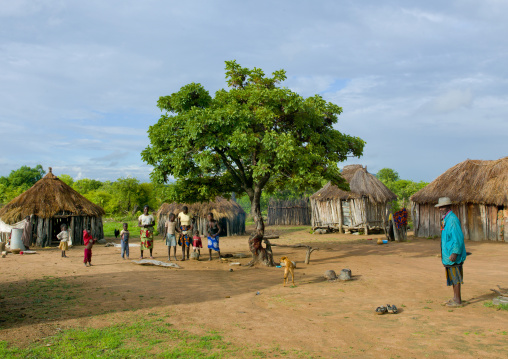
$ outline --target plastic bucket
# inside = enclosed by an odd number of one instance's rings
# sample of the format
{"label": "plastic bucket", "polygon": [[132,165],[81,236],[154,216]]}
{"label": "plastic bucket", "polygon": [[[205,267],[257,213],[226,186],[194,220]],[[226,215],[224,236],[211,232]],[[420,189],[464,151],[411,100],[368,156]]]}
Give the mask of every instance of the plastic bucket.
{"label": "plastic bucket", "polygon": [[383,244],[387,244],[388,242],[388,240],[383,240]]}
{"label": "plastic bucket", "polygon": [[21,240],[23,232],[23,229],[19,229],[13,228],[11,234],[11,242],[10,249],[19,249],[24,251],[26,249]]}

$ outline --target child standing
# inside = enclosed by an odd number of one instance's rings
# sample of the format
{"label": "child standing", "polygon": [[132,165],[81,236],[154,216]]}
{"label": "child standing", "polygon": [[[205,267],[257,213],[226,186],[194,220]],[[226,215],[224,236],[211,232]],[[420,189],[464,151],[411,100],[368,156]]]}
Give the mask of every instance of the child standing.
{"label": "child standing", "polygon": [[182,247],[182,254],[183,256],[181,260],[185,262],[185,250],[187,247],[187,259],[189,259],[189,255],[190,247],[192,243],[191,234],[192,236],[192,223],[191,225],[192,220],[190,215],[188,211],[188,207],[183,205],[182,212],[178,213],[178,218],[180,230],[180,238],[179,243]]}
{"label": "child standing", "polygon": [[92,249],[94,242],[95,244],[96,239],[92,238],[91,234],[90,233],[90,229],[86,229],[84,230],[83,231],[83,239],[85,247],[84,252],[84,261],[85,267],[88,266],[92,266],[91,262],[92,254]]}
{"label": "child standing", "polygon": [[202,248],[202,242],[199,231],[197,231],[194,233],[193,240],[193,250],[195,253],[197,249],[198,255],[198,259],[200,255],[200,248]]}
{"label": "child standing", "polygon": [[70,238],[69,233],[67,230],[67,225],[62,223],[61,228],[61,232],[57,235],[57,239],[61,240],[60,241],[59,248],[62,252],[62,257],[67,258],[66,253],[65,253],[69,246],[69,242]]}
{"label": "child standing", "polygon": [[174,256],[175,260],[177,260],[176,253],[176,234],[179,230],[177,228],[177,223],[175,220],[175,215],[176,214],[172,213],[169,216],[169,220],[165,222],[164,231],[164,236],[166,239],[166,244],[168,247],[168,260],[171,261],[171,255],[170,257],[171,247],[175,248],[174,249]]}
{"label": "child standing", "polygon": [[128,223],[123,223],[123,229],[120,233],[121,243],[121,255],[122,259],[125,259],[125,254],[129,259],[129,238],[130,234],[128,230]]}
{"label": "child standing", "polygon": [[220,258],[221,258],[219,244],[219,233],[221,232],[221,228],[217,221],[214,218],[213,213],[209,213],[207,217],[208,217],[207,232],[208,239],[209,257],[209,261],[213,260],[212,259],[212,249],[218,252]]}

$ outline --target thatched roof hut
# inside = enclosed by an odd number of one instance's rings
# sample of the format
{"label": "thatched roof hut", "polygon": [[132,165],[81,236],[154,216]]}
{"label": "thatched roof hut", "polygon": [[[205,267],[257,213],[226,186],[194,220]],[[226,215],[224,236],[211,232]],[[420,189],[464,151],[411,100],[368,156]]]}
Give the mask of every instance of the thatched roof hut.
{"label": "thatched roof hut", "polygon": [[338,229],[339,231],[364,229],[367,234],[369,230],[380,230],[384,228],[388,209],[388,203],[397,199],[397,196],[392,192],[378,179],[367,171],[367,169],[360,165],[345,166],[341,174],[344,179],[349,183],[350,191],[343,190],[334,185],[329,182],[325,186],[310,197],[312,212],[312,224],[313,228],[324,227]]}
{"label": "thatched roof hut", "polygon": [[157,212],[158,222],[158,229],[159,233],[163,233],[165,223],[171,213],[177,214],[182,211],[184,206],[187,206],[191,215],[195,221],[195,225],[202,235],[206,233],[207,213],[213,213],[214,217],[219,223],[222,229],[220,235],[224,236],[243,235],[245,232],[245,213],[241,206],[231,200],[227,200],[221,197],[217,197],[214,202],[200,202],[191,204],[179,203],[164,203]]}
{"label": "thatched roof hut", "polygon": [[453,211],[460,218],[465,239],[480,240],[486,239],[493,240],[508,241],[508,156],[497,160],[466,160],[449,169],[424,188],[416,193],[411,197],[415,235],[423,237],[440,236],[440,224],[439,211],[434,206],[440,197],[449,197],[454,204]]}
{"label": "thatched roof hut", "polygon": [[73,239],[73,244],[82,244],[82,229],[90,225],[94,237],[103,238],[102,217],[105,213],[103,209],[85,198],[53,174],[50,166],[49,172],[29,189],[0,209],[0,218],[3,222],[12,224],[18,222],[28,216],[32,216],[31,220],[34,231],[33,236],[36,240],[38,245],[42,245],[43,238],[49,239],[49,243],[56,239],[56,235],[60,230],[60,225],[64,223],[68,225]]}

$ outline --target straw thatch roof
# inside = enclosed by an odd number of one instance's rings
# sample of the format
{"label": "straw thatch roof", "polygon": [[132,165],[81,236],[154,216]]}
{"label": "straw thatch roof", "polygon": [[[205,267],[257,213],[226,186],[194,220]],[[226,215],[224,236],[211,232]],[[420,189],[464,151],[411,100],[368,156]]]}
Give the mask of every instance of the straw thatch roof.
{"label": "straw thatch roof", "polygon": [[48,174],[25,192],[17,197],[0,209],[0,218],[7,223],[15,223],[30,215],[35,215],[41,218],[50,218],[61,213],[83,216],[98,217],[105,214],[104,210],[99,206],[91,202],[55,176],[52,172],[50,166]]}
{"label": "straw thatch roof", "polygon": [[216,219],[225,218],[232,220],[237,216],[245,213],[241,206],[231,200],[227,200],[221,197],[216,197],[215,202],[202,202],[190,204],[180,203],[164,203],[160,208],[157,214],[158,218],[161,215],[166,215],[173,212],[176,215],[181,212],[183,207],[187,206],[190,214],[200,217],[206,217],[207,214],[211,212]]}
{"label": "straw thatch roof", "polygon": [[424,188],[413,195],[410,200],[419,203],[437,203],[440,197],[449,197],[455,203],[473,203],[508,206],[508,156],[497,160],[490,160],[486,161],[469,159],[460,163],[449,169]]}
{"label": "straw thatch roof", "polygon": [[348,183],[350,187],[350,191],[345,191],[332,184],[329,182],[321,189],[309,198],[320,201],[335,199],[346,200],[355,198],[368,197],[370,201],[378,203],[385,203],[397,199],[397,196],[386,187],[378,178],[371,174],[361,165],[348,165],[342,170],[341,175]]}

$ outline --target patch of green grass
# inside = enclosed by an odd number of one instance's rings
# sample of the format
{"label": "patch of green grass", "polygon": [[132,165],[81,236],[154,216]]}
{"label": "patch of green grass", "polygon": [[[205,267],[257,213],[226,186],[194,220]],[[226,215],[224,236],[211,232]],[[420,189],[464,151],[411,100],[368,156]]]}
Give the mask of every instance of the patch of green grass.
{"label": "patch of green grass", "polygon": [[483,303],[484,308],[485,307],[494,308],[498,310],[503,310],[508,311],[508,304],[502,304],[496,305],[491,301],[487,301]]}
{"label": "patch of green grass", "polygon": [[[149,357],[164,358],[211,358],[237,358],[254,357],[261,358],[272,357],[269,351],[258,349],[248,352],[245,348],[224,340],[221,334],[215,331],[210,331],[203,335],[192,334],[183,330],[172,329],[170,323],[151,320],[145,320],[132,323],[123,323],[103,328],[71,329],[65,330],[52,337],[48,337],[25,348],[10,346],[4,341],[0,341],[0,358],[70,358],[74,359],[85,358],[145,358]],[[292,349],[292,353],[299,357],[311,357],[306,353]],[[276,350],[279,354],[286,353],[281,350]]]}
{"label": "patch of green grass", "polygon": [[[106,219],[103,223],[104,236],[107,237],[114,237],[114,230],[117,229],[120,231],[123,229],[123,223],[128,223],[128,228],[131,233],[131,237],[132,237],[134,232],[138,230],[138,221],[135,219],[122,220],[122,219],[117,220],[113,219]],[[139,235],[139,232],[136,233]]]}

